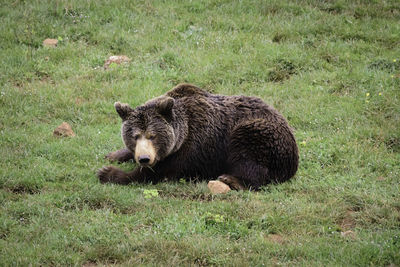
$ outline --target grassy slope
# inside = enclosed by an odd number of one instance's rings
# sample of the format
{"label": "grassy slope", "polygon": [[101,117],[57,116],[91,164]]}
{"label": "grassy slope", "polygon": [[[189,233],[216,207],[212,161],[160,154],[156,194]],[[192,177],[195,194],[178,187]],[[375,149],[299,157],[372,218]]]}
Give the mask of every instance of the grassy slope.
{"label": "grassy slope", "polygon": [[[400,121],[400,4],[397,0],[379,1],[143,1],[3,1],[0,10],[0,86],[0,264],[7,265],[111,264],[122,264],[275,265],[400,265]],[[168,90],[179,82],[190,82],[217,93],[257,95],[283,112],[295,129],[301,156],[300,168],[293,182],[269,186],[260,192],[232,192],[223,196],[210,196],[205,183],[168,183],[126,186],[99,185],[94,172],[107,163],[101,158],[108,152],[123,146],[119,134],[120,121],[111,105],[117,100],[137,105]],[[133,60],[129,65],[117,66],[106,71],[100,68],[107,56],[126,53]],[[64,120],[71,124],[77,136],[69,139],[56,139],[51,131]],[[46,38],[61,38],[57,49],[42,48],[41,42]],[[147,199],[143,191],[157,188],[159,196]],[[349,230],[354,233],[344,238],[341,233]]]}

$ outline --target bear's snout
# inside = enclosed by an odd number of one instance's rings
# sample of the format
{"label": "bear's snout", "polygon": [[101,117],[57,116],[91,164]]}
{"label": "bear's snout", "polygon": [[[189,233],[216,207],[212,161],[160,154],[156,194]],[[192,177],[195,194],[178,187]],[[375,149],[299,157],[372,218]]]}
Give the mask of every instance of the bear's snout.
{"label": "bear's snout", "polygon": [[135,153],[135,161],[142,166],[146,167],[155,165],[156,152],[153,144],[152,141],[144,137],[142,137],[137,140],[136,144]]}
{"label": "bear's snout", "polygon": [[142,164],[148,164],[150,161],[150,156],[148,155],[140,155],[138,158],[139,163]]}

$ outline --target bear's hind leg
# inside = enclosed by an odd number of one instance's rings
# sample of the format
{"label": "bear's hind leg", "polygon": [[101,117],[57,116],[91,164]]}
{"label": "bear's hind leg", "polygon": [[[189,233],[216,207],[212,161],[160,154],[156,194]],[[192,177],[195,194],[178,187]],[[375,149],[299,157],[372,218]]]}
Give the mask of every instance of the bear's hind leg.
{"label": "bear's hind leg", "polygon": [[110,153],[105,156],[105,158],[112,162],[116,161],[120,163],[129,161],[130,160],[134,158],[134,156],[132,152],[129,149],[125,148]]}
{"label": "bear's hind leg", "polygon": [[220,176],[219,175],[218,180],[228,185],[231,189],[236,190],[244,190],[245,188],[241,181],[237,178],[231,175],[225,174],[224,174]]}
{"label": "bear's hind leg", "polygon": [[273,181],[269,167],[270,163],[277,160],[274,154],[275,139],[279,139],[278,135],[278,131],[275,126],[270,124],[263,119],[254,119],[252,120],[244,121],[240,123],[233,129],[228,149],[228,158],[227,162],[228,168],[228,174],[236,178],[247,188],[257,190],[262,186]]}
{"label": "bear's hind leg", "polygon": [[252,190],[259,190],[260,187],[266,184],[270,181],[267,168],[253,161],[248,159],[243,158],[238,161],[234,161],[229,171],[230,175],[229,176],[234,178],[236,182],[237,181],[245,188]]}

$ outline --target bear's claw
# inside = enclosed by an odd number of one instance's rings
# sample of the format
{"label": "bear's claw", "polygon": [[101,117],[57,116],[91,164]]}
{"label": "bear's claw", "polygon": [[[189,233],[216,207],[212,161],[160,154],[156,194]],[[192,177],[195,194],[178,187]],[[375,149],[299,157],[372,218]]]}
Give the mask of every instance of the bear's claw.
{"label": "bear's claw", "polygon": [[112,166],[107,166],[102,168],[97,171],[97,175],[101,183],[105,183],[110,182],[110,173],[112,170]]}
{"label": "bear's claw", "polygon": [[104,156],[104,159],[106,159],[110,161],[110,162],[114,162],[118,160],[115,158],[115,153],[113,152],[111,152]]}

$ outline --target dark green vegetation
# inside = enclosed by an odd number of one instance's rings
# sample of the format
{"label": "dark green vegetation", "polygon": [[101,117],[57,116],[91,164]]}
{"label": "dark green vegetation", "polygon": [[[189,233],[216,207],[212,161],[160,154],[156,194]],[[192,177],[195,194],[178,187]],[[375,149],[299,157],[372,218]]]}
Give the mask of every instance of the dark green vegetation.
{"label": "dark green vegetation", "polygon": [[[330,1],[260,1],[43,1],[1,0],[0,8],[0,265],[134,265],[264,265],[400,265],[400,2],[396,0]],[[205,183],[168,182],[155,185],[134,184],[130,186],[100,185],[95,176],[96,170],[107,163],[103,158],[106,153],[123,147],[119,134],[120,120],[113,108],[115,100],[137,105],[168,90],[180,82],[190,82],[217,93],[257,95],[280,110],[294,127],[300,150],[300,168],[295,179],[285,184],[271,185],[258,192],[234,192],[221,196],[210,196]],[[73,138],[54,138],[51,131],[64,121],[70,123],[77,135]],[[128,65],[112,65],[107,71],[102,68],[105,58],[116,54],[125,54],[133,60]],[[42,41],[46,38],[59,38],[58,48],[43,48]]]}

